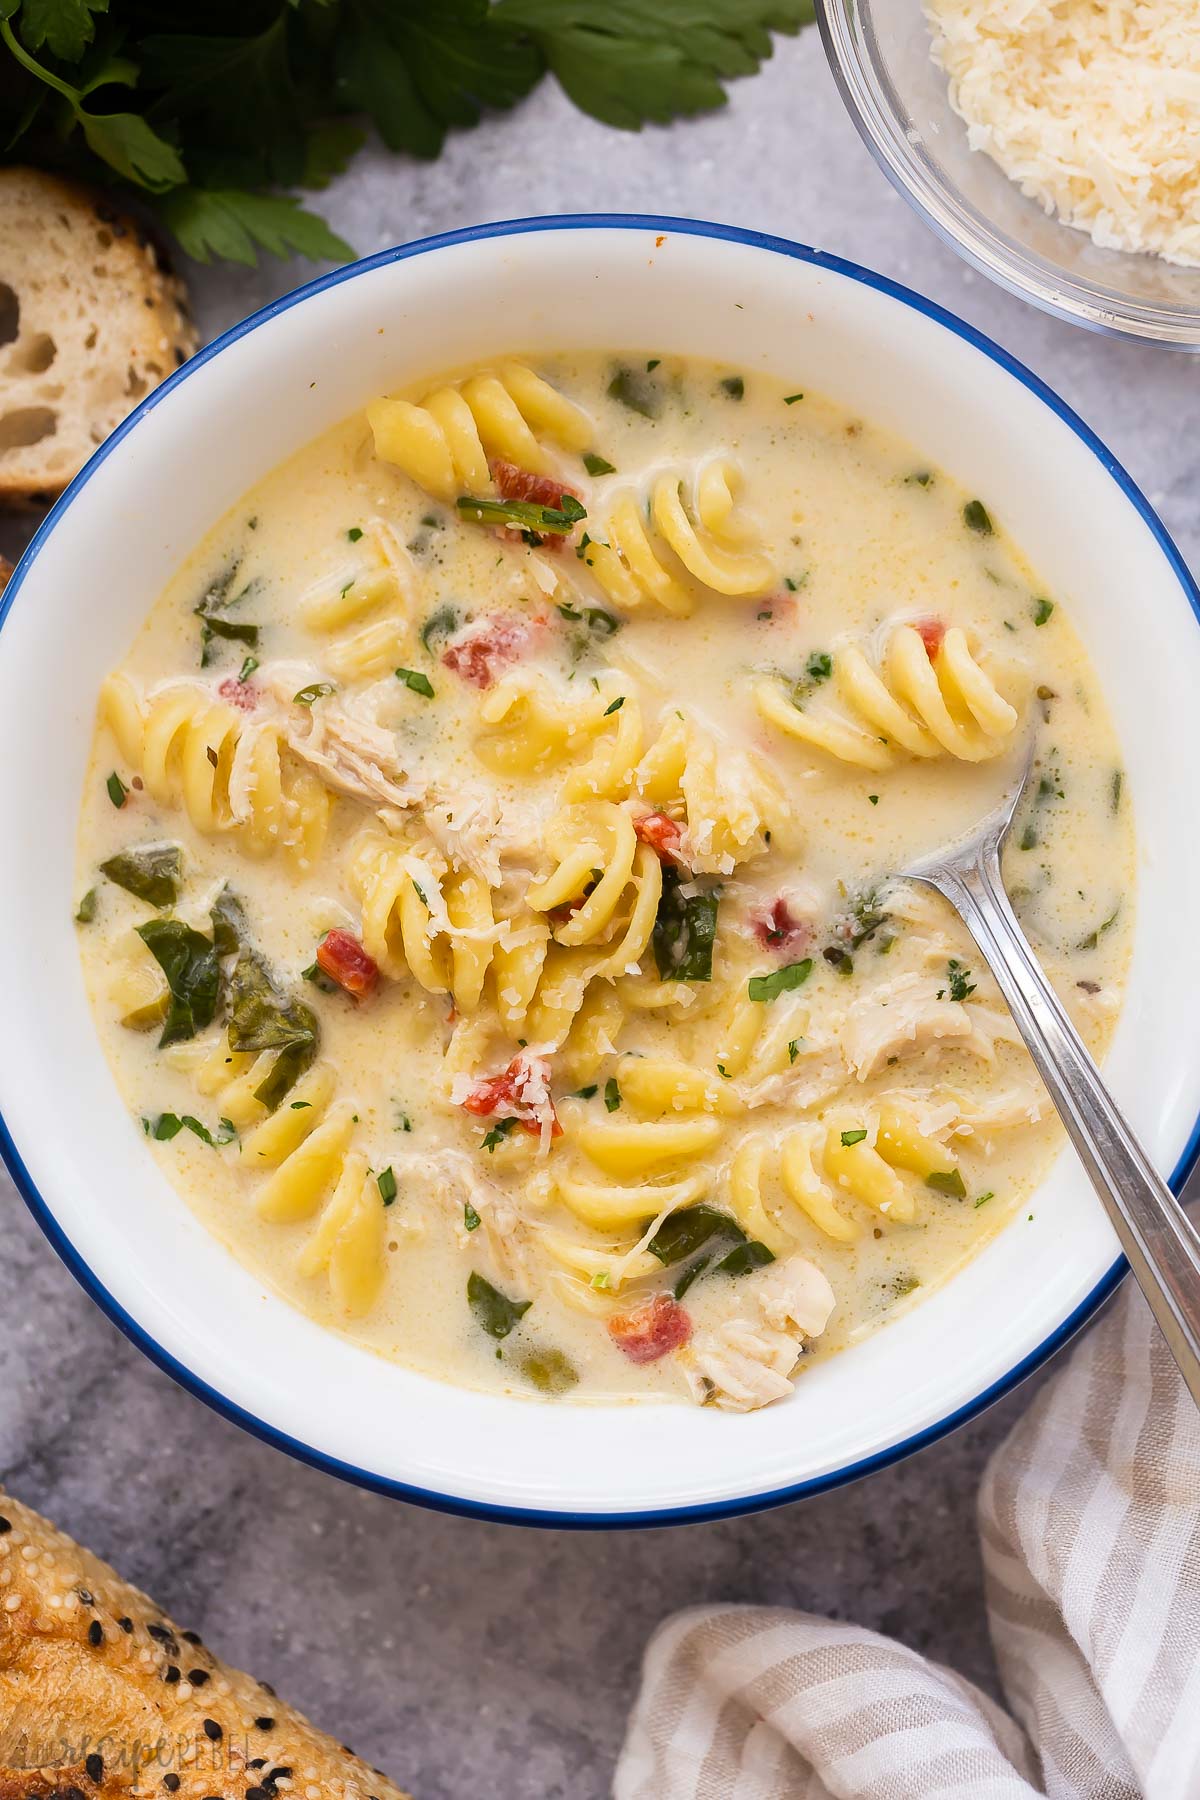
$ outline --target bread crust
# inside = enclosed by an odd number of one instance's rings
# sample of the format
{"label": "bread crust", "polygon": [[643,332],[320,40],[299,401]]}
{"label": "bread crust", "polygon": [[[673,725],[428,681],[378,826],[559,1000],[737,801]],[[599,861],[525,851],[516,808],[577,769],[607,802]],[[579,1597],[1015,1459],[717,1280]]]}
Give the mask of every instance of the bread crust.
{"label": "bread crust", "polygon": [[409,1800],[394,1785],[277,1698],[270,1686],[229,1667],[106,1564],[0,1489],[0,1800],[128,1800],[132,1795],[174,1800]]}
{"label": "bread crust", "polygon": [[186,291],[147,229],[95,190],[28,168],[4,168],[0,170],[0,505],[12,509],[44,504],[57,495],[132,407],[193,352],[198,340],[188,312]]}

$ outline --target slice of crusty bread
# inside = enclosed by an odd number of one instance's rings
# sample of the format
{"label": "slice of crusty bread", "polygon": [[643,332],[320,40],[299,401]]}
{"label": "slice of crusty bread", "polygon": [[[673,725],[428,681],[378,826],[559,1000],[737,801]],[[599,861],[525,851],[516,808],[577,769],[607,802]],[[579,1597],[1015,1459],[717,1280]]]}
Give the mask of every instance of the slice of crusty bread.
{"label": "slice of crusty bread", "polygon": [[175,1796],[175,1800],[352,1800],[407,1800],[395,1786],[278,1699],[270,1687],[224,1665],[193,1633],[183,1631],[104,1563],[17,1501],[0,1491],[0,1800],[129,1800],[129,1796]]}
{"label": "slice of crusty bread", "polygon": [[0,505],[38,504],[56,495],[133,406],[195,349],[197,340],[187,312],[183,285],[171,274],[143,228],[86,188],[26,168],[0,168]]}

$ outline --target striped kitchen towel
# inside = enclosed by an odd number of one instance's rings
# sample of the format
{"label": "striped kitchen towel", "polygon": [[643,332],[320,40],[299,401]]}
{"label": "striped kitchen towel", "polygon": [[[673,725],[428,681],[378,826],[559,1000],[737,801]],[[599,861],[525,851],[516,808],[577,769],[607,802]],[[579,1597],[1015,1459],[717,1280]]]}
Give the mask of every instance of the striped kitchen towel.
{"label": "striped kitchen towel", "polygon": [[985,1476],[978,1506],[989,1622],[1011,1715],[960,1676],[871,1631],[781,1609],[729,1606],[697,1608],[668,1619],[651,1642],[615,1782],[615,1800],[1069,1800],[1200,1800],[1200,1418],[1138,1293],[1130,1285],[995,1454]]}

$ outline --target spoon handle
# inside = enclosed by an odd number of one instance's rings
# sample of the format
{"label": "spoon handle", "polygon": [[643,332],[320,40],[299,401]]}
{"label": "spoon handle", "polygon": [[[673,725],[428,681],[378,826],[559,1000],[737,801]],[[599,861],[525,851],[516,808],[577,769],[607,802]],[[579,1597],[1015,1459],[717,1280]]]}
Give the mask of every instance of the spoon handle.
{"label": "spoon handle", "polygon": [[1009,903],[1000,872],[998,845],[984,844],[969,862],[927,864],[915,878],[935,887],[956,908],[989,965],[1041,1077],[1114,1228],[1124,1252],[1196,1404],[1200,1407],[1200,1235],[1152,1164],[1104,1084],[1088,1052],[1032,952]]}

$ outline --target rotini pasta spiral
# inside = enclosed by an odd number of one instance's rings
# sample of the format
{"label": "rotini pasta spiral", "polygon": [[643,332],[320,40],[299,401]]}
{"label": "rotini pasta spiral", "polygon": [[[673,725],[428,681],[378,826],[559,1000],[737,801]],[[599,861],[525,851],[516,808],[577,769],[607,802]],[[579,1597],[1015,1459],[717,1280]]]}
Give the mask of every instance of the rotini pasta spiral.
{"label": "rotini pasta spiral", "polygon": [[257,1097],[256,1090],[270,1074],[279,1052],[234,1052],[223,1036],[214,1043],[191,1043],[168,1050],[169,1061],[189,1075],[198,1093],[214,1100],[221,1116],[243,1133],[240,1150],[246,1170],[270,1171],[254,1193],[254,1204],[259,1216],[270,1223],[297,1224],[321,1215],[299,1255],[299,1272],[308,1279],[326,1275],[334,1302],[347,1314],[359,1317],[373,1307],[383,1283],[385,1246],[384,1210],[377,1183],[372,1179],[364,1156],[351,1146],[356,1124],[354,1103],[335,1100],[335,1077],[328,1064],[318,1063],[306,1072],[272,1112]]}
{"label": "rotini pasta spiral", "polygon": [[553,473],[552,463],[540,440],[544,436],[578,455],[592,442],[592,427],[587,415],[522,362],[508,360],[458,383],[432,390],[419,405],[400,399],[379,399],[366,408],[378,457],[395,465],[435,498],[448,502],[463,494],[485,496],[495,493],[488,458],[497,456],[535,474]]}
{"label": "rotini pasta spiral", "polygon": [[730,872],[737,864],[761,853],[790,816],[787,803],[775,780],[758,757],[725,743],[686,712],[669,710],[647,749],[642,710],[632,680],[611,673],[580,696],[562,694],[544,673],[520,671],[502,679],[480,708],[484,728],[474,739],[475,754],[495,773],[529,775],[591,754],[568,770],[561,792],[563,803],[634,800],[673,819],[687,838],[681,842],[681,858],[696,872]]}
{"label": "rotini pasta spiral", "polygon": [[632,492],[618,496],[597,532],[591,532],[582,558],[608,597],[624,611],[654,604],[678,618],[690,615],[700,593],[740,598],[763,593],[774,582],[774,566],[764,551],[751,547],[752,530],[736,511],[735,498],[740,479],[731,462],[719,457],[699,465],[688,485],[675,474],[662,473],[653,484],[647,509]]}
{"label": "rotini pasta spiral", "polygon": [[331,795],[317,777],[292,761],[276,725],[268,719],[259,723],[197,682],[170,684],[142,699],[129,678],[119,673],[108,677],[101,691],[101,716],[111,729],[125,761],[140,772],[149,796],[165,809],[183,809],[196,829],[204,835],[236,833],[241,850],[259,858],[282,849],[301,869],[311,866],[321,854],[332,804]]}
{"label": "rotini pasta spiral", "polygon": [[297,611],[308,630],[334,639],[322,649],[321,663],[341,683],[378,677],[401,663],[411,642],[412,626],[406,601],[413,575],[405,552],[382,521],[374,520],[368,526],[359,544],[361,554],[353,563],[340,567],[314,584],[300,599]]}
{"label": "rotini pasta spiral", "polygon": [[364,947],[386,977],[397,981],[409,973],[429,993],[450,993],[459,1012],[470,1013],[478,1007],[498,936],[488,883],[466,867],[452,867],[431,843],[415,847],[375,830],[362,834],[351,852],[347,868],[347,883],[362,905],[362,936]]}
{"label": "rotini pasta spiral", "polygon": [[834,654],[834,678],[848,717],[790,699],[776,683],[761,682],[754,692],[760,715],[787,734],[844,762],[880,772],[891,767],[901,754],[923,758],[945,755],[976,763],[1002,754],[1020,716],[972,653],[965,631],[950,627],[932,657],[919,630],[902,624],[892,632],[881,673],[874,669],[857,644],[844,645]]}
{"label": "rotini pasta spiral", "polygon": [[803,1122],[788,1128],[777,1141],[761,1136],[746,1138],[733,1157],[729,1172],[729,1204],[742,1227],[779,1255],[794,1247],[795,1235],[785,1209],[769,1205],[763,1188],[769,1168],[776,1166],[782,1196],[834,1243],[849,1244],[860,1236],[859,1226],[835,1202],[842,1194],[894,1224],[912,1224],[917,1216],[915,1190],[902,1176],[915,1175],[922,1184],[949,1193],[962,1193],[962,1180],[957,1158],[939,1140],[923,1131],[909,1110],[890,1101],[878,1105],[872,1126],[840,1118],[831,1123]]}

